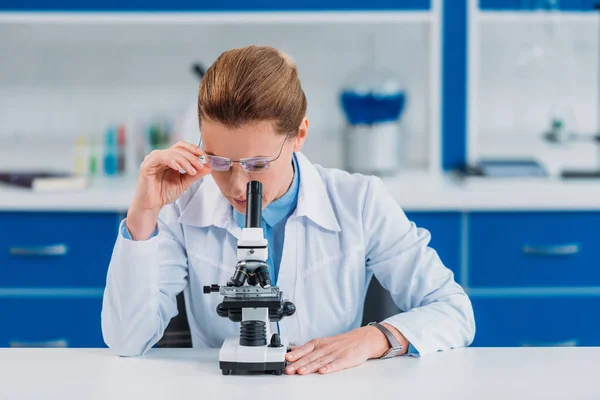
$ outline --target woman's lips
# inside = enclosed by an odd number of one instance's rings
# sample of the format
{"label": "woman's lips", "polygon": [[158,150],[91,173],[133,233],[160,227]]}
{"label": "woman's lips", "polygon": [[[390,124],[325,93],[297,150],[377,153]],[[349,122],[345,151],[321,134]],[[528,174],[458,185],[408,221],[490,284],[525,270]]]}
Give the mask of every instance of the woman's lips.
{"label": "woman's lips", "polygon": [[246,204],[246,200],[233,199],[233,201],[237,204],[241,206],[245,206]]}

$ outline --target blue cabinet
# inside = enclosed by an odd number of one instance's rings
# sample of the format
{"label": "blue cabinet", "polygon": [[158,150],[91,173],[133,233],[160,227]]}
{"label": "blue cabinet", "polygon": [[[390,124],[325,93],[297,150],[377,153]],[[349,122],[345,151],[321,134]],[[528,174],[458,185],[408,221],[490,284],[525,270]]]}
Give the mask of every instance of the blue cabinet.
{"label": "blue cabinet", "polygon": [[20,212],[16,213],[0,213],[0,326],[0,347],[104,347],[101,330],[101,318],[102,296],[105,285],[107,269],[116,237],[121,216],[115,213],[87,213]]}
{"label": "blue cabinet", "polygon": [[0,213],[0,287],[104,287],[107,269],[115,239],[119,220],[116,213],[58,213],[24,212],[22,213]]}
{"label": "blue cabinet", "polygon": [[0,11],[78,11],[91,12],[95,11],[140,12],[158,12],[235,11],[323,11],[330,10],[334,11],[353,10],[428,10],[431,6],[431,0],[403,0],[399,1],[387,0],[330,0],[326,1],[314,0],[306,0],[289,2],[272,0],[254,0],[250,1],[238,0],[210,1],[204,0],[176,0],[172,1],[162,0],[141,1],[137,0],[120,1],[114,0],[91,0],[87,1],[73,0],[0,0]]}
{"label": "blue cabinet", "polygon": [[486,347],[495,346],[511,347],[532,346],[600,346],[600,297],[565,297],[541,296],[537,297],[490,298],[474,298],[473,303],[476,322],[476,333],[473,345]]}
{"label": "blue cabinet", "polygon": [[598,252],[598,237],[600,237],[600,213],[586,212],[531,212],[511,213],[474,213],[470,216],[469,231],[469,286],[474,288],[479,287],[513,287],[600,286],[600,269],[595,267],[600,265],[600,252]]}
{"label": "blue cabinet", "polygon": [[461,264],[460,254],[461,246],[462,218],[461,213],[455,212],[408,212],[407,217],[419,227],[430,232],[431,236],[431,240],[429,244],[438,254],[445,266],[452,270],[455,276],[455,280],[459,283],[461,282],[460,268]]}
{"label": "blue cabinet", "polygon": [[508,212],[474,213],[469,214],[468,255],[468,290],[474,306],[477,329],[473,346],[600,346],[600,252],[598,252],[598,239],[600,235],[600,212],[572,212]]}
{"label": "blue cabinet", "polygon": [[106,347],[103,340],[101,329],[101,311],[102,303],[101,298],[63,298],[50,296],[46,298],[0,298],[0,316],[2,320],[2,329],[0,329],[0,347]]}

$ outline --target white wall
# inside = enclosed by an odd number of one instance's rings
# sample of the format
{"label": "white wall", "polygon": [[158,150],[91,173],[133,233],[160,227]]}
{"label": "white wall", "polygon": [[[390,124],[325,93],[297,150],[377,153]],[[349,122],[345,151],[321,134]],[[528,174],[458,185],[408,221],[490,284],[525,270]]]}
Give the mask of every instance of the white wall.
{"label": "white wall", "polygon": [[337,23],[265,25],[257,24],[143,24],[40,24],[0,23],[0,140],[5,151],[15,142],[39,143],[45,146],[60,142],[55,151],[71,145],[75,136],[104,130],[108,123],[121,120],[140,121],[158,115],[177,115],[195,101],[198,83],[189,68],[192,61],[202,61],[207,67],[223,50],[248,44],[270,44],[290,54],[296,60],[309,103],[310,136],[304,152],[316,162],[329,166],[341,166],[340,142],[344,119],[338,101],[338,93],[348,75],[368,60],[370,37],[375,46],[376,63],[389,67],[408,88],[408,104],[403,123],[409,141],[405,155],[409,166],[423,166],[427,165],[429,125],[429,26],[427,22],[389,23]]}

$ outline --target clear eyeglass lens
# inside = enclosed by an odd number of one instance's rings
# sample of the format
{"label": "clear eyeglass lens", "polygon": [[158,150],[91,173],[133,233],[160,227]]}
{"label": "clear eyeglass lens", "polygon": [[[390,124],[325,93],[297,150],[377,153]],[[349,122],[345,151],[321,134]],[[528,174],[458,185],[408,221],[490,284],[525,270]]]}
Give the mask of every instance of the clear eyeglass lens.
{"label": "clear eyeglass lens", "polygon": [[245,160],[241,163],[244,170],[251,172],[261,172],[269,169],[271,164],[270,160],[266,158],[262,159],[258,158],[254,159]]}
{"label": "clear eyeglass lens", "polygon": [[209,157],[208,161],[209,159],[210,168],[215,171],[225,171],[229,170],[230,166],[230,162],[227,160],[221,158],[215,157]]}

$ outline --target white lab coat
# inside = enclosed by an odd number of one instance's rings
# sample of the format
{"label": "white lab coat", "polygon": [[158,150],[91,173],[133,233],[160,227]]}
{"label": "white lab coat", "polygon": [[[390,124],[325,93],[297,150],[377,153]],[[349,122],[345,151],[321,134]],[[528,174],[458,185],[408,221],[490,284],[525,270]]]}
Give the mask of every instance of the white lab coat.
{"label": "white lab coat", "polygon": [[[301,153],[296,153],[300,172],[300,184],[297,207],[287,222],[283,252],[277,284],[285,297],[296,305],[297,313],[280,321],[281,335],[298,345],[313,339],[347,332],[361,325],[365,294],[373,274],[390,293],[402,312],[383,321],[396,327],[422,356],[438,351],[470,345],[476,329],[471,302],[449,269],[445,267],[435,250],[429,247],[430,233],[410,222],[395,200],[389,195],[380,179],[314,165]],[[239,337],[239,324],[216,315],[216,306],[223,298],[217,293],[203,294],[203,286],[213,284],[224,285],[232,275],[237,262],[236,247],[241,230],[233,219],[232,207],[222,195],[211,176],[207,176],[193,185],[175,203],[165,206],[160,213],[156,236],[144,241],[129,240],[121,234],[125,226],[123,220],[108,270],[102,313],[102,330],[106,344],[120,356],[142,355],[160,339],[171,318],[177,314],[176,295],[183,290],[194,347],[220,347],[226,337]]]}

